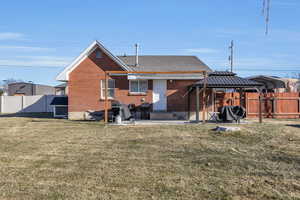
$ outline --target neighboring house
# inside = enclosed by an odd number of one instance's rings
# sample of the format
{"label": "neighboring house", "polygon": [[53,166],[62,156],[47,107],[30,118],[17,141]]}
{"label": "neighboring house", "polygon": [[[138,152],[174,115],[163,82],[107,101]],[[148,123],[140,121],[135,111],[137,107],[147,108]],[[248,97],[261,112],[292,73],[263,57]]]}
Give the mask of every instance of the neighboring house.
{"label": "neighboring house", "polygon": [[67,93],[67,83],[62,83],[64,84],[60,84],[56,86],[55,87],[55,95],[67,95],[68,91]]}
{"label": "neighboring house", "polygon": [[10,96],[25,96],[42,95],[53,95],[55,94],[55,90],[52,86],[36,84],[23,82],[19,82],[15,83],[12,83],[8,84],[7,89],[7,95]]}
{"label": "neighboring house", "polygon": [[300,81],[297,81],[296,86],[298,92],[300,92]]}
{"label": "neighboring house", "polygon": [[263,84],[263,85],[260,89],[265,92],[281,92],[285,90],[286,86],[285,82],[278,77],[272,76],[259,75],[257,76],[252,76],[248,78],[248,79],[256,81]]}
{"label": "neighboring house", "polygon": [[260,89],[265,92],[297,92],[297,79],[283,78],[272,76],[259,75],[257,76],[253,76],[248,78],[248,79],[256,81],[263,84],[263,85]]}
{"label": "neighboring house", "polygon": [[286,86],[286,92],[298,92],[300,91],[299,88],[300,90],[299,85],[299,79],[289,78],[281,78],[284,82],[285,80]]}
{"label": "neighboring house", "polygon": [[[123,71],[139,71],[156,72],[187,71],[204,70],[211,73],[210,68],[195,56],[115,56],[99,42],[95,41],[78,57],[55,78],[59,81],[67,82],[68,86],[68,112],[69,119],[85,119],[85,113],[88,111],[103,111],[105,102],[104,100],[105,96],[105,71],[110,71],[114,70]],[[177,119],[186,119],[188,111],[188,98],[186,94],[190,85],[202,78],[202,74],[184,74],[164,75],[160,74],[138,75],[130,74],[132,75],[109,77],[108,88],[109,106],[111,106],[111,101],[116,100],[125,104],[133,104],[137,107],[144,103],[151,104],[151,112],[160,112],[167,113]]]}

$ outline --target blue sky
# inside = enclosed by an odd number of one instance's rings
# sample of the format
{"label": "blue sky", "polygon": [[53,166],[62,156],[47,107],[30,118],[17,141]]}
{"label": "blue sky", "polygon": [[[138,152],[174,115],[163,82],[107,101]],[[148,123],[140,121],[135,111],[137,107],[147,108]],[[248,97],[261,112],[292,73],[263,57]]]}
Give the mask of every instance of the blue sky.
{"label": "blue sky", "polygon": [[296,73],[300,73],[300,27],[299,23],[300,15],[300,0],[272,0],[271,13],[270,32],[268,36],[264,35],[264,21],[261,13],[262,7],[262,0],[190,0],[130,0],[124,1],[78,0],[45,0],[41,1],[31,0],[21,1],[11,0],[1,2],[0,13],[0,80],[12,78],[39,83],[56,85],[55,76],[95,39],[100,41],[115,54],[133,54],[134,50],[133,45],[137,42],[141,44],[141,54],[158,55],[162,54],[175,55],[196,55],[215,70],[224,70],[229,69],[228,57],[229,53],[228,47],[231,40],[235,40],[235,72],[242,76],[261,74],[284,76],[291,76]]}

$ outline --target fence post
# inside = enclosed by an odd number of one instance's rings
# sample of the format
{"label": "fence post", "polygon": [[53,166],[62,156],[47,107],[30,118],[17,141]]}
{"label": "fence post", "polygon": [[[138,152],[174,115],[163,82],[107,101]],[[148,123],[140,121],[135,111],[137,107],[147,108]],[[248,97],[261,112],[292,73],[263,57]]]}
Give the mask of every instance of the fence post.
{"label": "fence post", "polygon": [[277,108],[277,99],[275,95],[273,98],[273,118],[276,118]]}
{"label": "fence post", "polygon": [[248,103],[248,94],[246,91],[245,96],[245,105],[246,113],[246,117],[247,119],[249,115],[248,114],[249,110],[248,106],[249,108]]}
{"label": "fence post", "polygon": [[263,118],[262,113],[262,97],[260,92],[259,97],[259,123],[262,123],[262,116]]}

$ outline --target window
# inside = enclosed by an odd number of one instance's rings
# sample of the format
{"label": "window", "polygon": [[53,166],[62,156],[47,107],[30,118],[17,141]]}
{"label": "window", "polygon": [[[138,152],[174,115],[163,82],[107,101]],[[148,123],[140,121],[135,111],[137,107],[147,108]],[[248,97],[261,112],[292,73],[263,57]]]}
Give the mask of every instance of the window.
{"label": "window", "polygon": [[102,58],[102,54],[99,50],[97,51],[96,52],[96,58]]}
{"label": "window", "polygon": [[146,93],[148,89],[148,81],[146,80],[130,80],[130,93]]}
{"label": "window", "polygon": [[[107,96],[110,100],[111,99],[115,97],[115,80],[111,79],[109,79],[108,82],[108,92]],[[101,80],[101,99],[105,99],[105,80]]]}

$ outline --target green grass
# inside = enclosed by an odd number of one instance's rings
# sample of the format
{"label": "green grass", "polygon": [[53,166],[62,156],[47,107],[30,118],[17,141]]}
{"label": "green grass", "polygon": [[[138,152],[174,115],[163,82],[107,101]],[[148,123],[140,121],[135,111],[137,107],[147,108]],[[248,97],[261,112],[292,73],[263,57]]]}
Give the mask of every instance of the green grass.
{"label": "green grass", "polygon": [[1,117],[0,125],[0,199],[133,199],[210,199],[215,200],[260,199],[300,199],[300,121],[269,121],[263,125],[257,124],[239,125],[243,130],[233,133],[221,133],[210,131],[216,125],[142,126],[106,126],[98,122],[78,122],[62,120],[19,117],[11,118]]}

